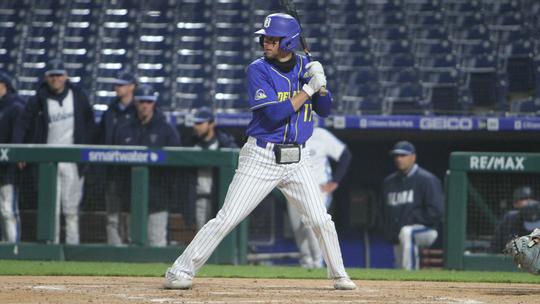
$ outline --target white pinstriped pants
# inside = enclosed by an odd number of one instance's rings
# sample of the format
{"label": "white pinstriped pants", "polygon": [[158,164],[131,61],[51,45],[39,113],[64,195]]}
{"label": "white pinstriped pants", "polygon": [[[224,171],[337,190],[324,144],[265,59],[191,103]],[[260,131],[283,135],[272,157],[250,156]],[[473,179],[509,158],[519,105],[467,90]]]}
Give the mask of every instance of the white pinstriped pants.
{"label": "white pinstriped pants", "polygon": [[437,230],[418,224],[408,225],[402,227],[399,234],[400,243],[394,246],[395,267],[410,270],[415,270],[419,269],[420,264],[419,247],[424,247],[431,246],[437,238],[438,234]]}
{"label": "white pinstriped pants", "polygon": [[334,279],[348,276],[344,267],[335,226],[321,199],[319,187],[314,179],[308,166],[308,160],[303,157],[308,154],[303,152],[301,162],[294,164],[282,165],[276,164],[272,144],[268,144],[266,148],[262,148],[256,145],[256,140],[250,137],[240,152],[238,168],[230,185],[222,208],[218,213],[216,217],[203,226],[183,253],[173,264],[171,271],[177,275],[182,272],[184,276],[193,277],[204,264],[224,237],[255,209],[258,204],[276,187],[284,194],[288,201],[305,216],[307,226],[312,227],[320,243],[324,258],[328,266],[327,273],[328,277]]}
{"label": "white pinstriped pants", "polygon": [[1,216],[0,220],[3,224],[2,229],[3,231],[2,240],[13,243],[18,242],[20,237],[19,233],[20,225],[19,212],[18,207],[17,192],[15,186],[12,184],[0,184],[0,212]]}

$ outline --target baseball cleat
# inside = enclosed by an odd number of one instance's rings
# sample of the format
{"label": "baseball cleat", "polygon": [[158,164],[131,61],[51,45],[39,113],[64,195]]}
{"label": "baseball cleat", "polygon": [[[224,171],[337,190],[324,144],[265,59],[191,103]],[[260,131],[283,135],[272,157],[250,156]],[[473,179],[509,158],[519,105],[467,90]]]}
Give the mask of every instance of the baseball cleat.
{"label": "baseball cleat", "polygon": [[191,278],[186,275],[181,275],[184,273],[180,273],[180,275],[177,275],[171,271],[171,268],[168,268],[166,273],[165,276],[165,282],[162,286],[166,289],[191,289],[192,287],[192,278]]}
{"label": "baseball cleat", "polygon": [[351,280],[348,278],[339,278],[334,281],[334,288],[337,290],[353,290],[357,288],[356,284]]}

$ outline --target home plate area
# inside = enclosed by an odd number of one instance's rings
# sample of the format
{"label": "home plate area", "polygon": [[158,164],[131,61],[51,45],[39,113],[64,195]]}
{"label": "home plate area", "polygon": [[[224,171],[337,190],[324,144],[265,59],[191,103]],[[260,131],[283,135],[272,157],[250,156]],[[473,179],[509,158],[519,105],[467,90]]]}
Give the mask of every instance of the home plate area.
{"label": "home plate area", "polygon": [[270,279],[204,278],[195,278],[193,290],[166,290],[161,287],[163,278],[131,277],[37,276],[1,276],[0,281],[0,303],[182,303],[395,303],[454,303],[459,304],[502,303],[536,303],[540,292],[540,286],[529,284],[421,282],[411,281],[355,281],[360,288],[353,291],[340,291],[334,290],[330,280]]}

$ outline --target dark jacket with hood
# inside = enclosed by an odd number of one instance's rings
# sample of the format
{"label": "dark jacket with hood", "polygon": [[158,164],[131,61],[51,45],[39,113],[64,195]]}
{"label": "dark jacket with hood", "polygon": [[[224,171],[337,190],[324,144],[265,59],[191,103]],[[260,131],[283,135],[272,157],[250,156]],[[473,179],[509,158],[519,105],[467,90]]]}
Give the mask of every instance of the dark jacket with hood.
{"label": "dark jacket with hood", "polygon": [[[181,140],[179,135],[175,128],[167,122],[165,117],[160,111],[155,110],[154,115],[148,123],[143,125],[136,115],[122,124],[117,126],[114,136],[113,145],[145,146],[158,149],[164,147],[173,147],[181,145]],[[150,166],[149,212],[156,212],[168,210],[169,206],[174,204],[175,192],[177,189],[177,180],[179,177],[174,174],[175,171],[165,167],[157,166]],[[129,193],[129,187],[127,179],[118,180],[120,187],[125,189]]]}
{"label": "dark jacket with hood", "polygon": [[127,106],[124,107],[121,102],[120,98],[115,98],[109,105],[107,110],[103,114],[101,118],[98,129],[98,143],[105,145],[112,145],[114,141],[115,130],[118,126],[123,124],[127,121],[135,117],[136,117],[136,110],[133,101]]}
{"label": "dark jacket with hood", "polygon": [[[0,98],[0,143],[4,143],[8,144],[14,142],[13,138],[16,127],[17,120],[21,113],[24,107],[24,100],[17,94],[12,82],[9,78],[1,80],[6,85],[7,93]],[[8,164],[0,164],[0,185],[7,183],[14,183],[14,166],[13,162]]]}
{"label": "dark jacket with hood", "polygon": [[86,94],[79,88],[70,83],[68,79],[66,83],[66,90],[58,95],[55,94],[50,91],[45,81],[40,84],[35,96],[29,99],[21,116],[15,135],[15,140],[19,143],[39,143],[37,144],[47,143],[49,119],[47,100],[48,98],[57,99],[65,97],[68,89],[72,91],[74,103],[74,144],[91,144],[95,135],[95,128],[94,115]]}

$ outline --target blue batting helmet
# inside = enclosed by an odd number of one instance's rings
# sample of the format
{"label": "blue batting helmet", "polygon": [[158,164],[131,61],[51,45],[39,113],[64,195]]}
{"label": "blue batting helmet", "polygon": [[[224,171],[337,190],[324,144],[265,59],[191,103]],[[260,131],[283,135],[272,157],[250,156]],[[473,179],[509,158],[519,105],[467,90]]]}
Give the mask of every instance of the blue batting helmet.
{"label": "blue batting helmet", "polygon": [[263,24],[263,28],[255,32],[255,34],[264,35],[274,37],[282,37],[280,44],[280,48],[285,51],[290,52],[294,51],[298,46],[300,42],[300,26],[297,20],[293,17],[287,14],[281,13],[275,13],[267,16]]}

